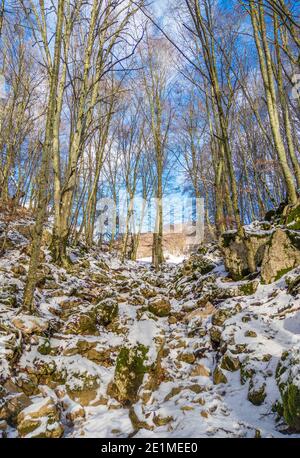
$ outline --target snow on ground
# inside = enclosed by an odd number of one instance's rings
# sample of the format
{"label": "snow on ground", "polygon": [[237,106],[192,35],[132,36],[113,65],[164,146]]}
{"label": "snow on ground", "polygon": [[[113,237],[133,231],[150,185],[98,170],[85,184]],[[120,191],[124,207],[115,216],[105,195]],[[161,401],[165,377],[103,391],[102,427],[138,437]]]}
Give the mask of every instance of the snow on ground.
{"label": "snow on ground", "polygon": [[[209,274],[203,275],[196,271],[191,275],[182,271],[184,258],[169,257],[162,271],[157,273],[149,268],[149,258],[123,264],[119,260],[95,250],[87,253],[79,248],[73,250],[74,268],[68,272],[51,264],[48,251],[43,266],[44,281],[38,288],[36,295],[40,315],[39,319],[26,317],[23,324],[27,331],[21,330],[21,355],[14,349],[19,347],[20,329],[11,324],[18,315],[29,257],[23,249],[25,238],[12,229],[11,238],[15,248],[7,251],[0,261],[0,375],[3,387],[8,379],[18,386],[26,386],[26,395],[36,409],[41,396],[50,397],[61,409],[65,437],[176,437],[285,437],[286,428],[282,419],[278,419],[272,407],[280,398],[275,378],[276,368],[283,351],[300,344],[300,298],[292,296],[287,292],[286,279],[300,274],[300,269],[293,271],[271,286],[260,285],[254,295],[230,297],[224,300],[212,300],[212,310],[236,310],[219,329],[221,333],[221,348],[212,345],[211,334],[213,327],[211,309],[205,314],[207,305],[201,303],[205,282],[214,277],[214,286],[224,291],[242,284],[227,281],[224,267],[217,253],[211,251],[206,259],[215,263],[215,267]],[[129,409],[106,393],[113,379],[117,357],[122,346],[133,347],[138,344],[149,347],[147,365],[154,364],[160,354],[160,370],[155,388],[149,393],[149,376],[145,375],[138,399]],[[214,371],[224,354],[238,358],[242,368],[250,368],[255,374],[252,382],[265,388],[265,398],[259,406],[248,401],[250,378],[241,381],[241,367],[234,371],[224,370],[228,383],[214,383]],[[108,325],[86,328],[83,319],[99,301],[112,297],[119,305],[118,316]],[[148,311],[148,302],[152,296],[170,300],[171,312],[169,317],[158,317]],[[15,422],[9,422],[6,434],[14,438],[17,434]],[[81,415],[70,421],[68,415],[81,409]],[[47,323],[47,330],[35,333],[34,326],[42,326]],[[15,270],[16,266],[23,266],[24,270]],[[36,382],[31,392],[30,382]],[[132,422],[132,411],[136,418]]]}
{"label": "snow on ground", "polygon": [[[183,262],[186,257],[185,255],[178,255],[178,256],[168,253],[166,253],[165,256],[165,262],[168,264],[172,264],[177,265]],[[145,258],[141,258],[137,259],[137,262],[145,263],[147,264],[151,264],[152,262],[152,258],[150,257],[143,257]]]}

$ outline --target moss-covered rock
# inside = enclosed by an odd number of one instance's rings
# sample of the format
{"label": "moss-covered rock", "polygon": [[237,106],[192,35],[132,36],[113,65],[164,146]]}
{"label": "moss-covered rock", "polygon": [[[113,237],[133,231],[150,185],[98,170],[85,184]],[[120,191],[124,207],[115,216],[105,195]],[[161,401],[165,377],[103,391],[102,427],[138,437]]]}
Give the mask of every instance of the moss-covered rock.
{"label": "moss-covered rock", "polygon": [[158,296],[154,298],[149,300],[149,311],[155,315],[159,317],[165,317],[169,316],[171,309],[171,305],[169,300],[161,296]]}
{"label": "moss-covered rock", "polygon": [[93,310],[97,324],[105,326],[109,325],[118,315],[118,302],[112,299],[108,298],[100,302],[97,306],[93,308]]}
{"label": "moss-covered rock", "polygon": [[297,431],[300,431],[300,345],[297,346],[286,352],[284,352],[278,365],[276,373],[276,380],[281,394],[283,411],[283,417],[288,425]]}
{"label": "moss-covered rock", "polygon": [[255,331],[251,330],[247,330],[245,333],[245,337],[255,338],[257,337],[257,333]]}
{"label": "moss-covered rock", "polygon": [[108,387],[108,394],[116,399],[121,403],[125,405],[129,405],[136,401],[138,390],[142,383],[145,373],[149,370],[146,364],[148,348],[140,344],[132,348],[123,347],[120,351],[117,359],[113,383]]}
{"label": "moss-covered rock", "polygon": [[182,352],[184,353],[180,353],[178,358],[180,362],[181,361],[184,362],[188,364],[194,364],[194,363],[196,359],[194,354],[190,352]]}
{"label": "moss-covered rock", "polygon": [[118,348],[109,346],[103,346],[96,343],[98,342],[86,340],[80,337],[77,341],[73,341],[63,350],[63,355],[68,356],[72,356],[78,354],[85,357],[91,361],[101,365],[105,367],[109,367],[113,365],[113,360],[112,356],[117,349]]}
{"label": "moss-covered rock", "polygon": [[255,281],[249,281],[245,283],[239,285],[239,289],[241,293],[241,297],[242,295],[249,296],[255,294],[259,285],[259,281],[253,280]]}
{"label": "moss-covered rock", "polygon": [[32,403],[29,397],[23,393],[20,392],[16,393],[9,393],[5,392],[6,396],[0,399],[0,419],[7,421],[7,423],[14,426],[16,422],[18,414],[25,408],[31,405]]}
{"label": "moss-covered rock", "polygon": [[98,335],[94,313],[79,313],[71,316],[65,325],[63,329],[64,334],[87,335]]}
{"label": "moss-covered rock", "polygon": [[293,269],[300,265],[300,254],[299,245],[298,247],[296,237],[290,237],[289,232],[279,228],[273,234],[269,243],[266,248],[262,264],[261,275],[263,283],[269,284],[280,279],[284,275]]}
{"label": "moss-covered rock", "polygon": [[220,327],[216,326],[212,326],[209,331],[210,338],[213,348],[216,349],[220,346],[221,340],[222,329]]}
{"label": "moss-covered rock", "polygon": [[300,230],[300,205],[298,205],[290,210],[287,215],[286,218],[285,223],[289,229],[294,230]]}
{"label": "moss-covered rock", "polygon": [[227,378],[222,369],[218,366],[217,366],[214,371],[213,374],[213,380],[214,384],[218,385],[219,384],[225,384],[228,382]]}
{"label": "moss-covered rock", "polygon": [[38,349],[39,353],[43,355],[47,355],[51,353],[51,347],[50,340],[46,338],[45,338],[38,347]]}
{"label": "moss-covered rock", "polygon": [[[225,266],[231,277],[235,280],[239,280],[246,276],[250,273],[248,262],[248,256],[246,244],[243,238],[239,237],[236,231],[232,231],[222,234],[220,246],[224,257]],[[270,232],[268,231],[259,230],[255,233],[247,234],[248,239],[246,243],[250,246],[254,256],[255,263],[258,268],[261,265],[266,245],[268,243],[270,236]]]}
{"label": "moss-covered rock", "polygon": [[254,376],[250,381],[249,386],[248,396],[248,400],[253,404],[257,406],[261,405],[264,401],[266,397],[266,383],[261,380],[263,379],[259,378],[257,380]]}
{"label": "moss-covered rock", "polygon": [[215,268],[215,264],[202,253],[194,253],[185,261],[184,262],[179,274],[180,277],[189,275],[189,274],[197,272],[202,275],[205,275],[209,273]]}
{"label": "moss-covered rock", "polygon": [[41,438],[58,438],[62,436],[64,430],[60,422],[60,414],[58,409],[50,398],[42,398],[40,401],[36,402],[19,413],[17,420],[17,424],[18,432],[20,437]]}
{"label": "moss-covered rock", "polygon": [[67,393],[70,398],[82,406],[87,406],[96,398],[97,394],[97,390],[99,387],[99,379],[96,375],[90,374],[87,372],[81,372],[79,373],[74,373],[71,378],[67,381],[66,386]]}
{"label": "moss-covered rock", "polygon": [[300,292],[300,275],[299,275],[295,278],[289,278],[287,279],[288,289],[288,293],[294,296],[297,296]]}
{"label": "moss-covered rock", "polygon": [[215,326],[223,326],[226,320],[237,314],[241,312],[242,308],[240,304],[238,304],[234,307],[228,308],[222,308],[217,311],[212,317],[212,324]]}
{"label": "moss-covered rock", "polygon": [[240,369],[240,362],[239,358],[234,356],[228,351],[223,356],[221,360],[220,367],[225,370],[232,372],[234,372]]}

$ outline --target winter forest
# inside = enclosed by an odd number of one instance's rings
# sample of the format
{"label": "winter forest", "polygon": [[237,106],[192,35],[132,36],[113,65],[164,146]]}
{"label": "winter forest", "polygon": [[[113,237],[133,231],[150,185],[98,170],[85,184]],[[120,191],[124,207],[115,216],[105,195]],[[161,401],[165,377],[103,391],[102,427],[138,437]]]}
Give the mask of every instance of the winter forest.
{"label": "winter forest", "polygon": [[81,438],[300,438],[300,0],[0,0],[0,438]]}

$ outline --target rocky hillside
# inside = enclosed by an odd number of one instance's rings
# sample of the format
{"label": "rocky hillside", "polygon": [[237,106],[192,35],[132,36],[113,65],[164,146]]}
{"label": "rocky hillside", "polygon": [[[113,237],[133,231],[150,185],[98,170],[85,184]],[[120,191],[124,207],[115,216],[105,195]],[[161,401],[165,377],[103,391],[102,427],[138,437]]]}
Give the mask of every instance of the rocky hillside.
{"label": "rocky hillside", "polygon": [[[160,273],[154,272],[147,263],[122,262],[95,249],[88,251],[82,246],[69,250],[73,265],[68,271],[51,264],[46,232],[36,299],[38,305],[35,315],[24,314],[21,309],[21,299],[30,255],[30,218],[23,218],[11,223],[7,232],[1,222],[0,243],[6,241],[0,264],[0,436],[7,437],[263,437],[300,436],[300,269],[291,264],[269,281],[262,281],[260,276],[235,281],[228,276],[216,245],[209,245],[178,266],[165,265]],[[265,252],[270,260],[275,230],[267,227]],[[226,267],[230,270],[232,241],[235,237],[230,236],[225,248],[229,250]],[[282,248],[277,239],[277,249]]]}

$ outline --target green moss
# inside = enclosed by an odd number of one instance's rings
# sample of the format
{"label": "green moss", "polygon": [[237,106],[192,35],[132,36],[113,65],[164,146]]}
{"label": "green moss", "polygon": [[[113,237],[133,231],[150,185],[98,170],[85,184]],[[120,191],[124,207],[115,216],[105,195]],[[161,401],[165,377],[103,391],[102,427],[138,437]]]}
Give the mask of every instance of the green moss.
{"label": "green moss", "polygon": [[288,288],[288,293],[292,295],[297,295],[300,290],[300,275],[293,279],[289,279],[287,280]]}
{"label": "green moss", "polygon": [[299,349],[293,350],[294,351],[284,352],[278,365],[276,371],[276,379],[280,392],[282,400],[282,409],[280,413],[284,418],[287,424],[296,431],[300,431],[300,391],[298,379],[299,375],[299,371],[300,353]]}
{"label": "green moss", "polygon": [[112,384],[107,393],[114,397],[120,402],[125,405],[129,405],[137,400],[137,393],[139,388],[143,381],[144,375],[150,368],[145,364],[147,359],[148,347],[140,344],[133,348],[124,347],[121,349],[117,359],[113,384]]}
{"label": "green moss", "polygon": [[298,234],[288,230],[286,230],[286,233],[293,246],[299,250],[300,250],[300,234]]}
{"label": "green moss", "polygon": [[225,354],[222,359],[221,362],[221,368],[228,371],[233,372],[239,370],[240,366],[240,362],[238,357],[234,357],[228,354]]}
{"label": "green moss", "polygon": [[280,401],[276,401],[272,406],[272,412],[275,413],[276,413],[281,417],[283,416],[283,412],[284,412],[282,403]]}
{"label": "green moss", "polygon": [[26,420],[18,426],[18,431],[22,438],[31,433],[35,430],[41,425],[41,421],[39,420]]}
{"label": "green moss", "polygon": [[242,385],[244,385],[247,381],[248,380],[252,378],[255,373],[255,372],[254,368],[249,367],[247,364],[242,364],[240,374],[240,380]]}
{"label": "green moss", "polygon": [[44,341],[38,348],[39,353],[43,355],[49,355],[51,351],[51,347],[49,339],[45,339]]}
{"label": "green moss", "polygon": [[236,238],[237,234],[237,232],[226,232],[221,235],[222,240],[222,245],[224,248],[228,248],[232,242],[234,242]]}
{"label": "green moss", "polygon": [[298,205],[298,206],[291,210],[286,219],[286,224],[288,225],[291,223],[295,222],[300,224],[300,205]]}
{"label": "green moss", "polygon": [[254,405],[258,406],[261,405],[264,401],[266,397],[266,390],[265,392],[266,384],[264,383],[259,386],[255,386],[253,380],[250,380],[248,396],[248,400]]}
{"label": "green moss", "polygon": [[289,384],[286,388],[282,395],[283,401],[283,416],[285,420],[290,426],[294,428],[298,431],[300,430],[300,391],[298,387],[293,384]]}
{"label": "green moss", "polygon": [[101,325],[106,326],[110,324],[118,315],[118,302],[111,299],[107,299],[103,301],[102,301],[94,308],[95,318],[97,323]]}
{"label": "green moss", "polygon": [[240,291],[245,295],[247,296],[252,295],[256,292],[258,286],[256,282],[250,282],[239,286]]}
{"label": "green moss", "polygon": [[277,281],[290,271],[293,270],[293,267],[289,267],[289,268],[282,269],[279,271],[277,273],[274,281]]}

